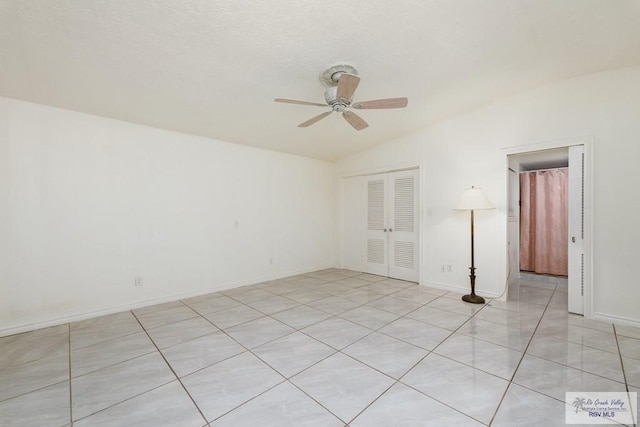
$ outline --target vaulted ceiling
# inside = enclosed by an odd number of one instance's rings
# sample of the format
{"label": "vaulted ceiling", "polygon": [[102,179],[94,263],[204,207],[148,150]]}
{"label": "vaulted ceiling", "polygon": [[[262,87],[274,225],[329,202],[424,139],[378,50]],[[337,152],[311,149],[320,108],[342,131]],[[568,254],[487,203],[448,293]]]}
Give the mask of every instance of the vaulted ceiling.
{"label": "vaulted ceiling", "polygon": [[[317,0],[0,0],[0,95],[230,142],[332,160],[414,131],[454,115],[555,80],[606,70],[640,64],[640,1],[634,0]],[[357,132],[336,114],[304,129],[296,125],[325,110],[319,107],[274,103],[276,96],[322,102],[325,87],[317,78],[323,70],[338,63],[355,66],[362,78],[354,101],[403,96],[410,98],[407,109],[357,111],[371,126]]]}

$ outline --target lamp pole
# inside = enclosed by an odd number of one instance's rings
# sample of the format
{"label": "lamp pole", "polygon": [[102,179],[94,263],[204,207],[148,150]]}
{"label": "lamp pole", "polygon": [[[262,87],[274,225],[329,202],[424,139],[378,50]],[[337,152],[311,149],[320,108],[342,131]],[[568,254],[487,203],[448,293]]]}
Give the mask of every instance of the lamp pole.
{"label": "lamp pole", "polygon": [[464,191],[454,208],[456,210],[469,210],[471,217],[471,265],[470,269],[471,293],[462,297],[462,300],[470,303],[481,304],[485,303],[485,299],[475,294],[475,264],[474,241],[474,211],[480,209],[494,209],[493,205],[484,194],[481,189],[472,187]]}
{"label": "lamp pole", "polygon": [[475,274],[474,251],[474,210],[472,209],[470,210],[471,220],[471,259],[470,276],[469,274],[471,285],[471,293],[462,297],[463,301],[476,304],[485,303],[484,298],[476,295],[475,292],[475,281],[476,277]]}

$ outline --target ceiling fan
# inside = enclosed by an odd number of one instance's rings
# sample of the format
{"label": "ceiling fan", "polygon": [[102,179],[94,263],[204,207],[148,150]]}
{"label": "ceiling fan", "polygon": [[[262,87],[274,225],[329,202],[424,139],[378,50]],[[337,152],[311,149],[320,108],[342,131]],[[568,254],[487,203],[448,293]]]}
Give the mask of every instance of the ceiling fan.
{"label": "ceiling fan", "polygon": [[359,116],[348,109],[384,109],[403,108],[407,106],[408,99],[404,97],[373,100],[352,103],[353,98],[355,91],[359,85],[360,79],[355,68],[347,65],[337,65],[321,73],[320,80],[330,87],[325,92],[325,97],[326,103],[313,102],[280,98],[274,98],[275,103],[276,102],[325,107],[331,108],[331,110],[321,113],[298,125],[298,127],[307,127],[317,122],[335,112],[341,113],[345,120],[355,129],[359,131],[368,127],[368,123]]}

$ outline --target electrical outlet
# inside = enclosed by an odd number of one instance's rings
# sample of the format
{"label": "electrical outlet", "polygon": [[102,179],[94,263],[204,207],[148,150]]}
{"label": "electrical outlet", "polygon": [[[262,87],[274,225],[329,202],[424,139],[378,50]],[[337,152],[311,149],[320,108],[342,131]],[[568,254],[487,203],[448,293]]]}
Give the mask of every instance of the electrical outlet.
{"label": "electrical outlet", "polygon": [[141,286],[142,286],[142,277],[140,276],[136,276],[134,279],[134,284],[136,287]]}
{"label": "electrical outlet", "polygon": [[452,269],[452,265],[450,264],[448,264],[447,267],[447,272],[451,273],[453,271]]}
{"label": "electrical outlet", "polygon": [[272,266],[273,264],[273,258],[271,258],[273,257],[269,258],[269,261]]}
{"label": "electrical outlet", "polygon": [[237,220],[236,219],[234,224],[236,229],[239,227],[239,221]]}
{"label": "electrical outlet", "polygon": [[447,265],[443,264],[441,266],[441,272],[444,272],[442,273],[446,272],[446,266]]}

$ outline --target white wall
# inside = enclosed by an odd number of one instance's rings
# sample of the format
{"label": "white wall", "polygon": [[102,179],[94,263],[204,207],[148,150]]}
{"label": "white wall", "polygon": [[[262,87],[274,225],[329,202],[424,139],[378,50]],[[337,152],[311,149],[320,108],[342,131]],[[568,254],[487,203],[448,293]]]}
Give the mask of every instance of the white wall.
{"label": "white wall", "polygon": [[[4,98],[0,100],[0,329],[2,335],[98,314],[222,289],[330,266],[333,262],[334,198],[333,171],[330,163],[136,125]],[[134,276],[142,276],[143,286],[134,287]]]}
{"label": "white wall", "polygon": [[344,211],[350,213],[339,219],[342,226],[342,244],[339,252],[344,255],[342,259],[342,267],[347,269],[356,270],[361,270],[363,267],[363,259],[364,243],[366,228],[365,224],[367,220],[365,207],[367,203],[364,190],[365,182],[363,177],[346,177],[342,182],[342,197],[341,204],[344,208]]}
{"label": "white wall", "polygon": [[[422,283],[456,289],[468,289],[469,240],[468,215],[452,211],[453,203],[463,189],[473,185],[483,188],[498,209],[492,211],[478,211],[476,218],[477,293],[491,296],[502,293],[506,281],[507,163],[503,148],[581,137],[593,140],[593,284],[595,317],[629,323],[640,323],[640,290],[635,267],[640,257],[640,228],[636,225],[640,202],[634,176],[640,152],[640,67],[635,67],[566,80],[525,93],[433,126],[422,131],[357,154],[336,163],[337,177],[364,171],[384,170],[419,159],[422,163],[423,184],[421,196],[424,208],[422,213],[423,265]],[[453,264],[454,273],[441,273],[438,267],[442,264]]]}

